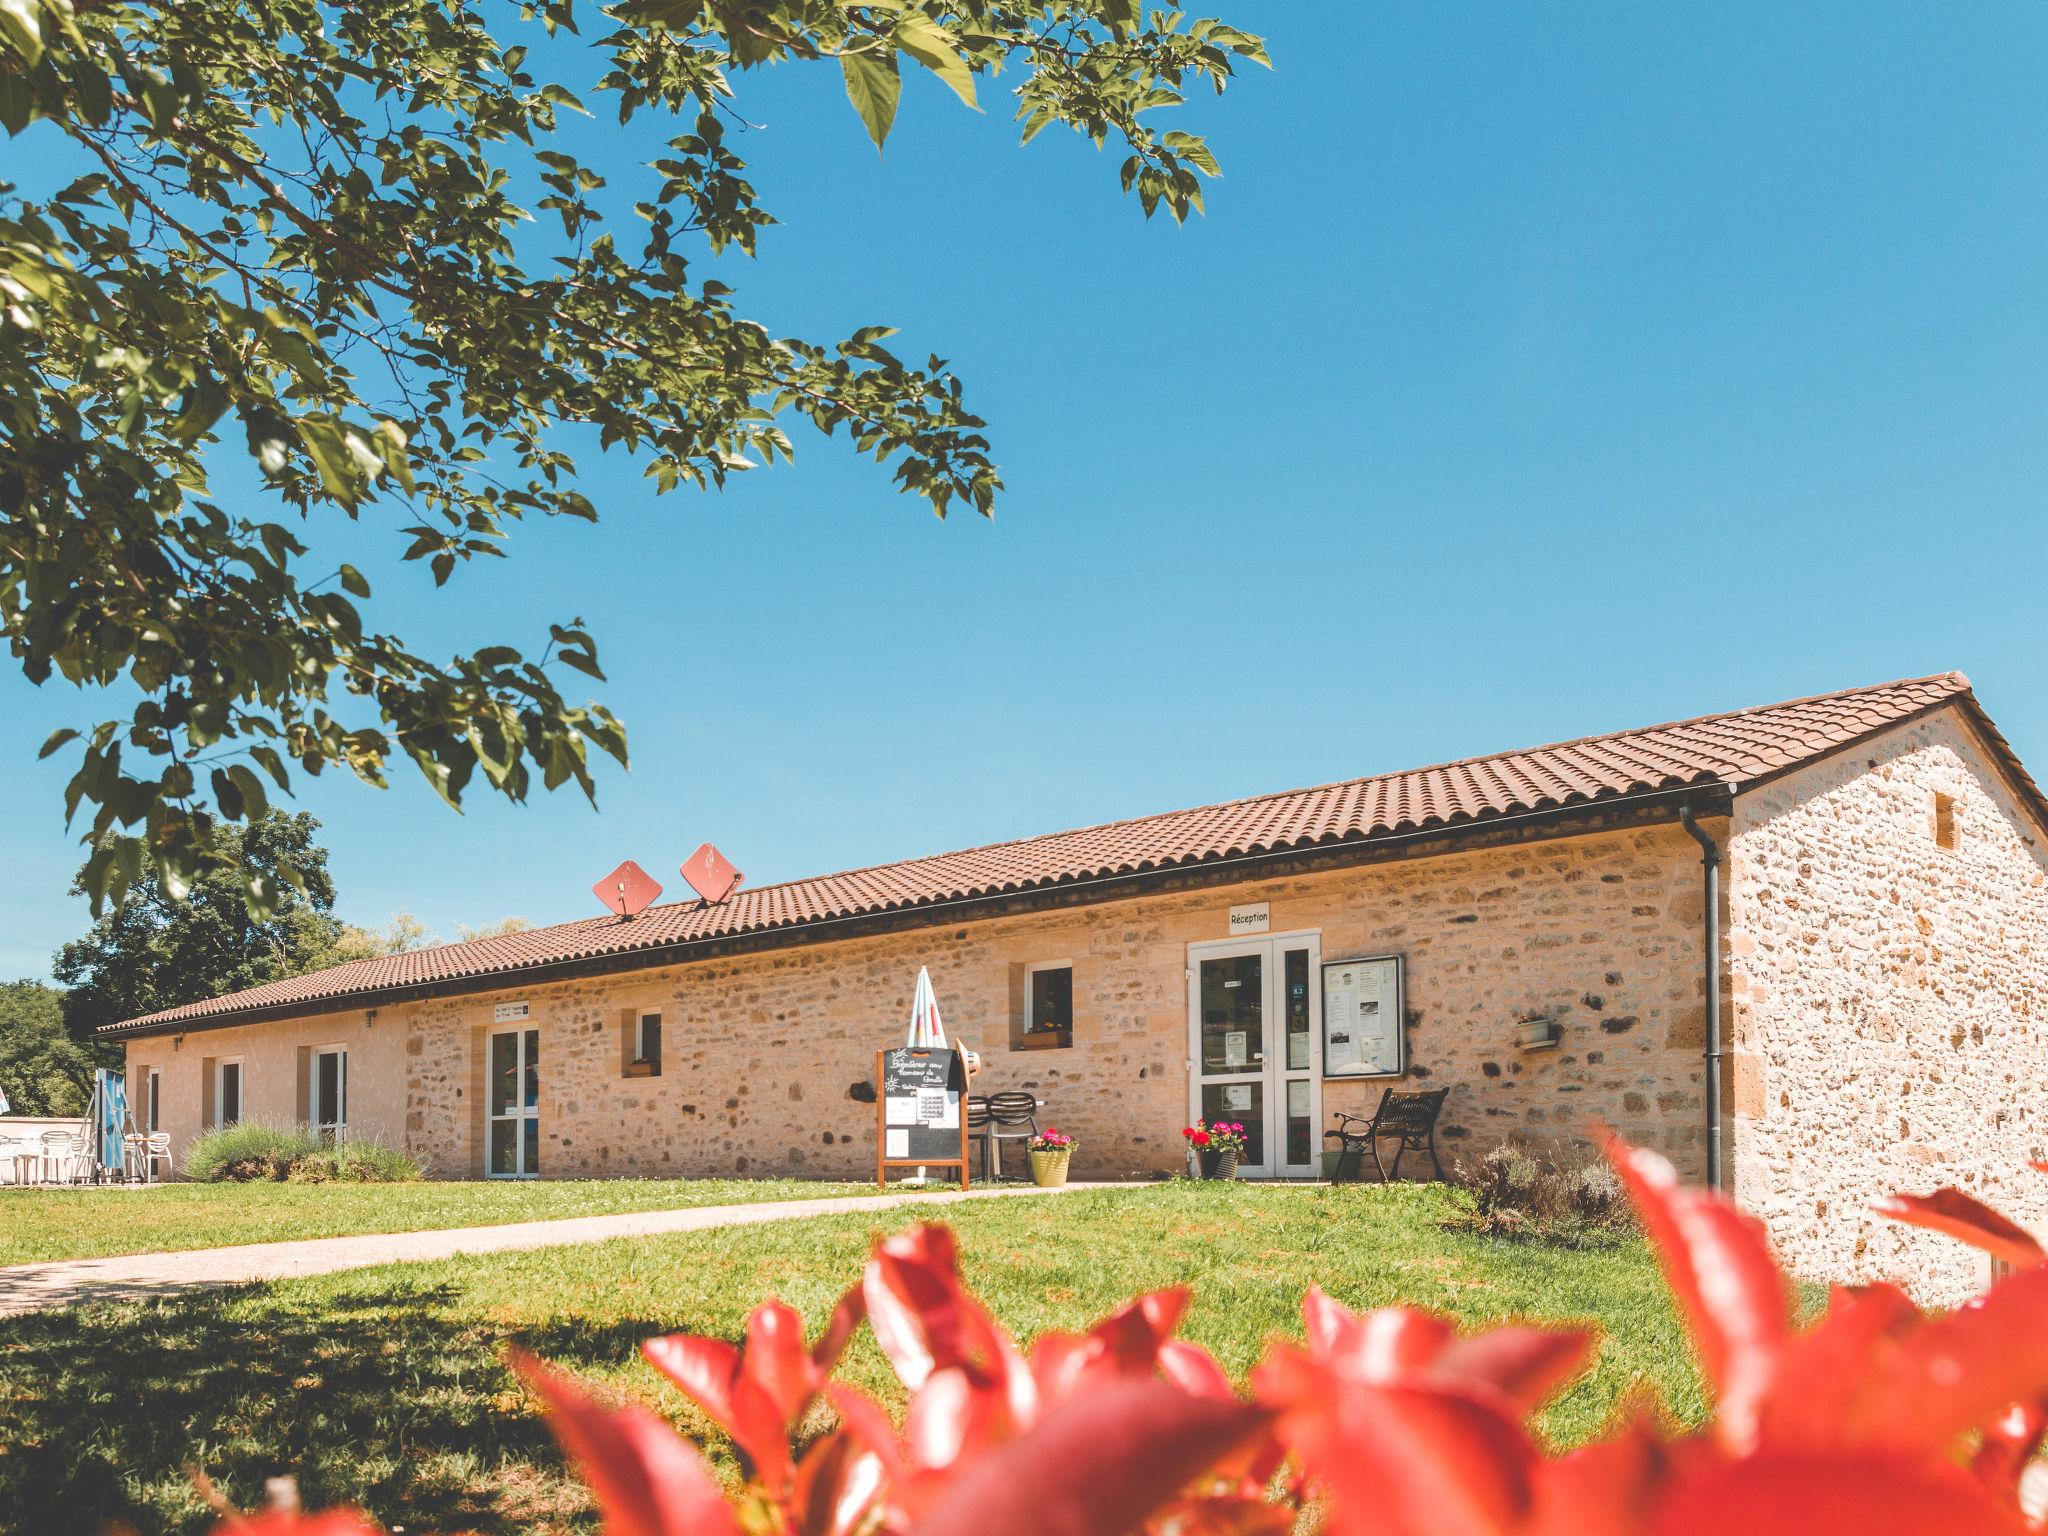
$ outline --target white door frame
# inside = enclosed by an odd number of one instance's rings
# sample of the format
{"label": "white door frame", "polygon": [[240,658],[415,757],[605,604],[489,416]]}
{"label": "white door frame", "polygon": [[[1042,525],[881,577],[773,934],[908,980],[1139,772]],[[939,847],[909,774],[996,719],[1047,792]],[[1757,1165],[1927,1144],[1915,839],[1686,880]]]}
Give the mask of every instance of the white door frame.
{"label": "white door frame", "polygon": [[[240,1123],[245,1118],[247,1089],[246,1069],[243,1056],[218,1057],[214,1063],[212,1128],[217,1129]],[[226,1072],[229,1067],[234,1068],[236,1088],[235,1120],[225,1120],[225,1086]]]}
{"label": "white door frame", "polygon": [[312,1047],[308,1054],[307,1115],[309,1124],[317,1132],[328,1128],[331,1123],[322,1121],[319,1116],[320,1103],[319,1080],[321,1058],[325,1056],[336,1057],[337,1116],[331,1125],[336,1143],[345,1138],[348,1112],[348,1051],[344,1044],[335,1043]]}
{"label": "white door frame", "polygon": [[[529,1020],[515,1024],[491,1029],[486,1036],[485,1082],[486,1109],[484,1169],[487,1178],[506,1179],[528,1179],[537,1177],[538,1170],[526,1167],[529,1140],[538,1151],[538,1092],[532,1105],[525,1104],[523,1089],[528,1070],[536,1064],[539,1028]],[[515,1038],[513,1102],[504,1113],[494,1112],[490,1100],[495,1040],[509,1036]],[[493,1171],[491,1165],[492,1135],[501,1121],[514,1127],[515,1170],[506,1174]],[[534,1122],[534,1134],[530,1139],[524,1130],[524,1122]],[[533,1036],[533,1055],[528,1054],[527,1036]]]}
{"label": "white door frame", "polygon": [[[1200,970],[1202,961],[1254,954],[1262,956],[1262,1019],[1265,1025],[1267,1056],[1261,1068],[1245,1072],[1241,1080],[1262,1082],[1265,1101],[1265,1142],[1262,1165],[1239,1164],[1240,1178],[1315,1178],[1319,1171],[1322,1065],[1320,930],[1297,931],[1190,943],[1187,950],[1187,1095],[1189,1124],[1202,1117],[1201,1096],[1203,1084],[1239,1079],[1204,1078],[1201,1072]],[[1310,1059],[1305,1069],[1289,1069],[1285,1063],[1284,952],[1307,950]],[[1305,1163],[1285,1163],[1287,1081],[1308,1081],[1310,1142]]]}

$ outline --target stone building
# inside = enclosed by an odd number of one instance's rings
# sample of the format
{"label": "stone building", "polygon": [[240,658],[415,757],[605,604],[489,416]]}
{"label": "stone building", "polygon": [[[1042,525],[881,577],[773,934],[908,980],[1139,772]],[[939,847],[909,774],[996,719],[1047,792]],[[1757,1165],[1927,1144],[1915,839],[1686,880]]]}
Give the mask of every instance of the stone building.
{"label": "stone building", "polygon": [[917,967],[928,965],[951,1029],[984,1057],[977,1089],[1029,1088],[1080,1142],[1076,1176],[1147,1179],[1183,1167],[1182,1124],[1204,1114],[1248,1127],[1247,1174],[1311,1177],[1335,1113],[1369,1111],[1386,1088],[1448,1090],[1440,1131],[1447,1158],[1506,1140],[1575,1145],[1594,1121],[1665,1152],[1687,1178],[1705,1177],[1711,1152],[1709,1055],[1721,1045],[1718,1171],[1801,1269],[1840,1278],[1916,1270],[1938,1288],[1975,1277],[1961,1251],[1869,1218],[1878,1194],[1955,1182],[2032,1221],[2048,1220],[2048,1183],[2025,1168],[2048,1149],[2041,1102],[2048,1073],[2048,804],[1959,674],[1948,674],[907,861],[351,964],[122,1023],[133,1104],[154,1104],[179,1153],[203,1127],[239,1117],[322,1123],[408,1147],[441,1177],[781,1174],[862,1178],[875,1166],[874,1050],[901,1040]]}

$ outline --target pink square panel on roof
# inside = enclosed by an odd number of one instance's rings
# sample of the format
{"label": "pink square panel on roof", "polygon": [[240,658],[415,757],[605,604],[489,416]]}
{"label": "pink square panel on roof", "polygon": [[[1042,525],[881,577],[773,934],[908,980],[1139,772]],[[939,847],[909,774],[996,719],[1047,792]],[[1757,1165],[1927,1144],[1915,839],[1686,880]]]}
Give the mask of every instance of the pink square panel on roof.
{"label": "pink square panel on roof", "polygon": [[593,892],[607,908],[622,917],[631,917],[644,910],[661,896],[663,887],[633,861],[627,860],[593,886]]}
{"label": "pink square panel on roof", "polygon": [[711,843],[705,842],[681,865],[680,873],[706,903],[721,902],[745,878]]}

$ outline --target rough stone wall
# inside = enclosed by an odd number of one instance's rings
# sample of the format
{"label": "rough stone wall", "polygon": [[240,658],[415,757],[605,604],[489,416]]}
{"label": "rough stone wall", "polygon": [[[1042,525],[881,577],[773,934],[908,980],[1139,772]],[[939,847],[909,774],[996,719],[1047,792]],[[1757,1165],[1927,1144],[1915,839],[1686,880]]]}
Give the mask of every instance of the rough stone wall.
{"label": "rough stone wall", "polygon": [[[495,1002],[524,1000],[541,1035],[543,1176],[638,1174],[864,1177],[873,1171],[874,1108],[848,1092],[871,1078],[876,1046],[900,1041],[917,965],[928,964],[950,1029],[983,1052],[987,1068],[976,1089],[1030,1088],[1049,1102],[1048,1117],[1081,1140],[1076,1177],[1146,1177],[1182,1167],[1179,1127],[1188,1119],[1186,945],[1225,937],[1230,905],[1269,900],[1272,933],[1319,930],[1323,958],[1399,952],[1407,956],[1411,1075],[1405,1087],[1451,1086],[1442,1128],[1446,1152],[1473,1151],[1517,1133],[1541,1144],[1573,1139],[1595,1117],[1700,1171],[1702,1027],[1697,849],[1672,827],[1571,838],[1096,906],[412,1006],[407,1019],[407,1141],[445,1174],[482,1172],[481,1053]],[[1009,1048],[1016,972],[1038,960],[1069,960],[1074,968],[1076,1030],[1072,1049],[1024,1052]],[[626,1079],[621,1035],[640,1010],[664,1014],[663,1076]],[[1535,1013],[1558,1018],[1565,1038],[1556,1050],[1520,1055],[1510,1041],[1516,1022]],[[1385,1080],[1325,1082],[1323,1123],[1339,1108],[1368,1110]]]}
{"label": "rough stone wall", "polygon": [[141,1120],[143,1075],[150,1066],[160,1069],[160,1128],[170,1135],[174,1170],[182,1170],[185,1153],[202,1129],[212,1061],[239,1056],[243,1063],[243,1119],[286,1125],[302,1120],[306,1112],[302,1047],[341,1045],[348,1049],[348,1127],[351,1135],[403,1147],[408,1140],[401,1110],[407,1096],[404,1009],[383,1008],[372,1023],[361,1008],[315,1018],[190,1031],[181,1036],[158,1036],[127,1040],[125,1047],[131,1113]]}
{"label": "rough stone wall", "polygon": [[[2025,1167],[2048,1144],[2048,860],[2042,834],[1997,775],[1966,721],[1952,708],[1737,798],[1729,871],[1733,1053],[1730,1108],[1735,1189],[1800,1275],[1823,1280],[1898,1279],[1926,1303],[1952,1303],[1983,1282],[1985,1263],[1958,1243],[1873,1218],[1870,1203],[1886,1193],[1956,1184],[2037,1229],[2048,1228],[2048,1182]],[[1956,847],[1939,847],[1933,826],[1936,794],[1952,800]]]}

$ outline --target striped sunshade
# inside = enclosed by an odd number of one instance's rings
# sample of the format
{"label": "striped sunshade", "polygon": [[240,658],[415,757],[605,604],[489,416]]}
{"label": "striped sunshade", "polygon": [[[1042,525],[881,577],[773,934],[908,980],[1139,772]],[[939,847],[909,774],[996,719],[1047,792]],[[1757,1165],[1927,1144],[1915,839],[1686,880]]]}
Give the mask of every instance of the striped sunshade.
{"label": "striped sunshade", "polygon": [[927,968],[920,966],[915,989],[907,1045],[911,1047],[945,1048],[948,1043],[940,1013]]}

